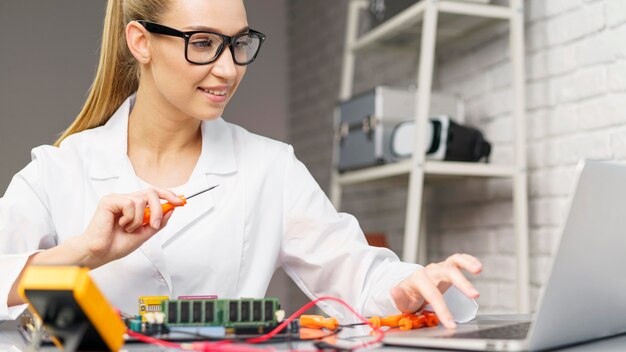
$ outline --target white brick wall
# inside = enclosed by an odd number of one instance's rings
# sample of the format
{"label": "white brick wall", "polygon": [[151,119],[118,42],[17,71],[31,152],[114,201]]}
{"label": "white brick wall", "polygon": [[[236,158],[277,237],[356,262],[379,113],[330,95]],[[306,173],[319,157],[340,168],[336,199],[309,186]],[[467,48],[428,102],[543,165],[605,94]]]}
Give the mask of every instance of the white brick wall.
{"label": "white brick wall", "polygon": [[[526,0],[527,141],[528,162],[532,305],[536,301],[540,286],[544,283],[551,256],[567,211],[568,198],[573,188],[575,165],[582,158],[626,160],[626,0]],[[515,242],[512,227],[511,182],[507,180],[469,180],[429,186],[426,193],[430,260],[439,260],[456,251],[474,253],[485,262],[485,272],[473,281],[482,293],[480,300],[482,312],[512,312],[515,308],[514,250]],[[304,0],[292,0],[290,6],[291,90],[291,140],[299,157],[304,161],[324,188],[328,190],[332,111],[337,96],[347,1],[335,2]],[[507,61],[508,33],[496,30],[494,38],[466,50],[438,58],[434,88],[459,95],[466,101],[467,122],[481,128],[493,145],[492,163],[505,163],[512,157],[511,138],[512,133],[510,67]],[[392,245],[398,254],[402,252],[406,180],[401,177],[393,180],[352,187],[344,193],[344,210],[356,215],[365,231],[382,231],[390,235]],[[409,85],[415,79],[416,55],[381,52],[358,59],[355,92],[366,90],[377,84]]]}
{"label": "white brick wall", "polygon": [[626,2],[619,0],[606,0],[607,26],[613,27],[621,24],[626,21]]}
{"label": "white brick wall", "polygon": [[[605,159],[624,159],[626,155],[626,94],[626,67],[624,43],[626,36],[626,1],[531,0],[526,2],[527,9],[526,40],[528,155],[530,200],[529,205],[532,299],[534,304],[550,263],[551,256],[565,218],[574,180],[575,164],[582,158]],[[440,219],[468,216],[474,220],[463,218],[456,220],[464,229],[455,228],[450,234],[443,225],[437,225],[430,235],[443,237],[437,250],[442,257],[460,248],[449,243],[457,240],[461,231],[472,240],[461,240],[461,249],[476,253],[484,260],[486,267],[494,265],[498,268],[486,269],[482,276],[473,281],[487,293],[481,299],[482,312],[513,311],[515,306],[514,293],[514,266],[509,265],[513,258],[514,238],[511,227],[498,223],[497,218],[505,216],[492,206],[501,202],[488,199],[486,203],[468,202],[463,196],[455,202],[449,199],[436,216]],[[489,139],[495,143],[494,152],[506,145],[510,137],[510,123],[509,108],[502,97],[510,89],[510,82],[505,78],[504,65],[496,53],[489,53],[494,57],[473,70],[477,76],[493,76],[498,77],[482,95],[463,94],[481,79],[457,75],[461,78],[447,79],[445,73],[438,74],[438,88],[461,94],[468,102],[468,114],[471,121],[477,121]],[[475,51],[470,51],[440,63],[439,70],[463,71],[464,61],[480,62],[475,57],[485,57],[479,52],[488,52],[490,47],[503,46],[509,38],[502,36],[493,43]],[[439,193],[457,194],[469,191],[477,186],[468,183],[466,191],[455,188],[439,189]],[[477,231],[489,234],[497,231],[495,240],[488,235],[476,236]],[[475,206],[469,213],[465,210],[471,205]],[[494,163],[504,159],[494,157]]]}

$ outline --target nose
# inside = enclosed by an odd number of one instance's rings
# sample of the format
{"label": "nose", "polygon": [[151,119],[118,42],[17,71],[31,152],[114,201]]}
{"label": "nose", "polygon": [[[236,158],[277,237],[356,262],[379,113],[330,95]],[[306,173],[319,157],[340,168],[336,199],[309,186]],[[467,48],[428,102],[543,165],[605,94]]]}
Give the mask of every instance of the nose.
{"label": "nose", "polygon": [[236,78],[237,74],[237,69],[236,65],[232,56],[232,52],[229,46],[223,49],[223,51],[219,57],[214,63],[212,70],[213,74],[219,77],[229,80]]}

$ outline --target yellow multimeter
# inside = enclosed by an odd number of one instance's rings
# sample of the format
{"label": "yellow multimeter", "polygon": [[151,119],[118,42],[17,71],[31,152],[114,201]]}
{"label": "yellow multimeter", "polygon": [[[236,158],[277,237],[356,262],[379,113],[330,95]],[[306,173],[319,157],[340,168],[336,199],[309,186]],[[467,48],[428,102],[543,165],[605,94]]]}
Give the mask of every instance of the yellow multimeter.
{"label": "yellow multimeter", "polygon": [[41,319],[56,346],[64,351],[87,350],[103,350],[118,351],[124,343],[124,335],[126,328],[119,316],[90,278],[88,268],[73,266],[40,266],[30,265],[25,269],[18,287],[19,292],[29,305],[29,309]]}

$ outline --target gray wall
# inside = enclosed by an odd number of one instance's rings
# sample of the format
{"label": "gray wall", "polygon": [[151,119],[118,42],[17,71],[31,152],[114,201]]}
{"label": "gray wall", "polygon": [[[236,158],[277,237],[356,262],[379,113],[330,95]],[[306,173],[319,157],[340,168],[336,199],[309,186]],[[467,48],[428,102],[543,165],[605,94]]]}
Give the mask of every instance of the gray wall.
{"label": "gray wall", "polygon": [[59,0],[55,1],[15,0],[5,0],[0,2],[0,77],[0,194],[3,194],[12,176],[30,162],[30,149],[38,145],[53,143],[59,133],[68,126],[80,110],[95,72],[104,10],[104,1]]}
{"label": "gray wall", "polygon": [[[38,145],[53,143],[60,132],[68,127],[80,110],[95,73],[106,0],[62,0],[48,1],[26,0],[1,0],[0,6],[0,97],[0,194],[4,193],[12,176],[30,161],[30,150]],[[260,1],[246,2],[250,26],[267,34],[268,38],[257,61],[249,67],[243,83],[224,114],[226,120],[239,124],[254,132],[281,140],[286,140],[287,97],[285,0]]]}
{"label": "gray wall", "polygon": [[267,38],[257,59],[249,66],[245,77],[237,92],[227,107],[223,117],[227,120],[245,127],[251,131],[277,140],[286,141],[287,137],[287,110],[289,94],[287,88],[287,31],[286,6],[287,0],[245,1],[250,27],[266,34]]}

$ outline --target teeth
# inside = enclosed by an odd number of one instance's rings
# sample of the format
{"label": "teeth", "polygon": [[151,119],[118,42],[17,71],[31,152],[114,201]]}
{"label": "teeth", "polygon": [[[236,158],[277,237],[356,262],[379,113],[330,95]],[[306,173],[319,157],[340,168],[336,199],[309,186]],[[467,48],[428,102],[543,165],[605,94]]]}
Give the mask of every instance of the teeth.
{"label": "teeth", "polygon": [[226,95],[227,91],[226,89],[224,90],[209,90],[201,88],[204,91],[214,95],[222,96]]}

